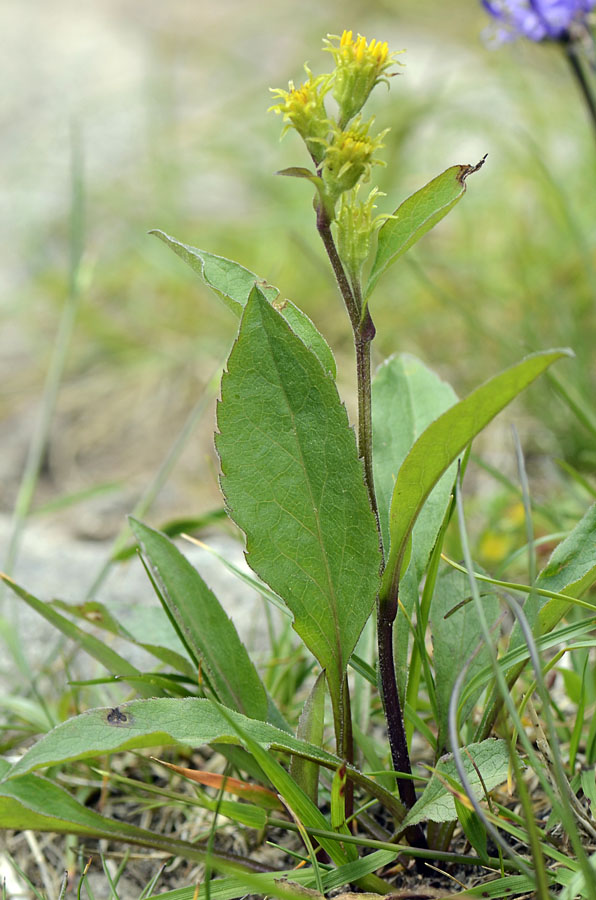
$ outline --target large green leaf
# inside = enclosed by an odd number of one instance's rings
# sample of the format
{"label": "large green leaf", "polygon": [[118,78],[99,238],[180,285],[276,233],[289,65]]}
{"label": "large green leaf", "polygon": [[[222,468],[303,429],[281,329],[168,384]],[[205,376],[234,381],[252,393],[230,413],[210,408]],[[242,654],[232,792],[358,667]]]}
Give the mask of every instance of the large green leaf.
{"label": "large green leaf", "polygon": [[531,355],[491,379],[446,411],[425,430],[413,446],[399,471],[392,497],[390,516],[390,550],[381,593],[382,598],[395,596],[409,539],[418,516],[430,492],[444,473],[476,435],[506,406],[555,361],[572,353],[567,350],[550,350]]}
{"label": "large green leaf", "polygon": [[447,214],[462,197],[466,189],[465,179],[480,168],[484,160],[477,165],[454,165],[406,199],[396,210],[392,217],[388,219],[379,231],[377,250],[366,288],[366,298],[370,295],[379,278],[389,267]]}
{"label": "large green leaf", "polygon": [[[122,750],[172,745],[197,747],[206,744],[216,743],[239,745],[238,735],[213,701],[198,698],[137,700],[121,705],[118,710],[125,719],[108,708],[91,709],[62,723],[42,737],[11,769],[10,777],[27,773],[39,768],[77,759],[87,759]],[[229,711],[229,715],[256,741],[266,748],[274,748],[297,754],[334,768],[338,765],[338,758],[324,750],[299,739],[269,724]]]}
{"label": "large green leaf", "polygon": [[192,565],[165,535],[132,518],[130,523],[151,571],[159,587],[168,610],[190,651],[201,664],[218,699],[225,705],[256,719],[267,720],[268,704],[266,692],[252,661],[239,637],[233,622],[229,619],[218,600]]}
{"label": "large green leaf", "polygon": [[327,673],[332,697],[338,698],[347,663],[374,604],[379,582],[380,555],[374,518],[369,505],[354,435],[334,382],[256,287],[246,306],[238,337],[223,378],[216,443],[222,466],[222,487],[231,516],[247,536],[247,560],[255,572],[282,598],[294,614],[294,628]]}
{"label": "large green leaf", "polygon": [[256,284],[269,302],[277,308],[303,342],[315,355],[325,370],[336,377],[335,359],[327,343],[308,316],[289,300],[278,301],[280,291],[238,263],[182,243],[159,230],[150,231],[168,246],[195,271],[206,285],[212,289],[237,316],[241,316],[249,296]]}
{"label": "large green leaf", "polygon": [[[491,738],[481,742],[470,744],[462,750],[463,766],[475,798],[480,800],[488,792],[507,780],[509,767],[509,753],[506,741]],[[452,754],[447,754],[440,760],[432,777],[419,799],[409,812],[403,823],[403,827],[417,824],[423,821],[446,822],[456,819],[455,803],[448,785],[450,781],[460,782]]]}
{"label": "large green leaf", "polygon": [[[319,747],[302,740],[270,724],[251,719],[228,709],[224,716],[215,702],[206,699],[192,698],[177,699],[158,698],[147,700],[140,700],[121,705],[117,711],[107,708],[89,710],[60,724],[44,736],[11,768],[6,777],[16,777],[40,768],[78,759],[89,759],[118,751],[153,747],[176,746],[197,747],[206,744],[227,744],[237,747],[242,744],[237,733],[230,724],[230,719],[241,727],[242,732],[265,748],[271,748],[304,757],[334,771],[343,762],[340,758]],[[353,767],[348,765],[349,778],[383,803],[399,821],[405,813],[403,805],[387,791]]]}
{"label": "large green leaf", "polygon": [[[438,712],[438,745],[441,751],[447,745],[449,705],[455,683],[464,665],[475,655],[467,670],[468,681],[490,662],[489,650],[483,643],[481,627],[475,603],[463,602],[470,597],[469,579],[467,575],[456,571],[446,571],[437,580],[430,613],[433,645],[433,659],[435,674],[435,690]],[[490,627],[495,622],[501,612],[497,595],[490,590],[480,594],[485,616]],[[467,698],[460,711],[461,722],[467,719],[482,688]]]}

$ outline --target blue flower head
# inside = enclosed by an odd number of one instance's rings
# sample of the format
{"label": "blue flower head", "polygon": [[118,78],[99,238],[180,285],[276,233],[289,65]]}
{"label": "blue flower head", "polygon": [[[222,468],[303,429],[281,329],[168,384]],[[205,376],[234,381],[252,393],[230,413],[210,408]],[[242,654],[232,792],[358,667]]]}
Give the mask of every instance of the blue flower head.
{"label": "blue flower head", "polygon": [[500,42],[511,40],[521,36],[537,42],[545,40],[560,40],[566,35],[574,23],[586,24],[586,15],[596,6],[596,0],[482,0],[483,6],[498,24],[492,35]]}

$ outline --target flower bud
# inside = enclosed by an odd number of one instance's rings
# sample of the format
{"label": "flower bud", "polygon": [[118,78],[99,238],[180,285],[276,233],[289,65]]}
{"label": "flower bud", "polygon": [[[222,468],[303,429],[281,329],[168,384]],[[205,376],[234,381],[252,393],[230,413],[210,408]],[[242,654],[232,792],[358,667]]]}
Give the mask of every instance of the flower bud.
{"label": "flower bud", "polygon": [[352,280],[357,279],[364,264],[370,253],[372,237],[381,225],[392,216],[384,215],[379,215],[373,218],[373,212],[376,208],[375,200],[385,195],[374,188],[365,202],[358,201],[359,184],[353,190],[342,195],[340,208],[337,217],[337,246],[339,255]]}
{"label": "flower bud", "polygon": [[353,40],[352,31],[344,31],[341,37],[330,35],[328,37],[339,41],[339,46],[335,46],[328,40],[325,49],[330,51],[334,56],[336,67],[334,75],[333,94],[340,108],[339,124],[343,128],[361,110],[376,84],[383,80],[383,73],[394,64],[395,53],[389,53],[387,42],[382,43],[372,39],[368,44],[363,36],[358,35],[357,39]]}

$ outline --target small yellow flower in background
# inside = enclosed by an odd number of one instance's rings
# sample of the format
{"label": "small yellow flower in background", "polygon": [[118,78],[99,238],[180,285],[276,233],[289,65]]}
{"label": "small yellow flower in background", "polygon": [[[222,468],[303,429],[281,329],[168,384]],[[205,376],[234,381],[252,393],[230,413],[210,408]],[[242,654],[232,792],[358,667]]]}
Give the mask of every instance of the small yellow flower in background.
{"label": "small yellow flower in background", "polygon": [[286,124],[281,137],[292,127],[301,135],[317,165],[322,159],[324,154],[331,125],[324,106],[324,96],[330,88],[331,75],[327,74],[313,78],[309,68],[304,66],[309,78],[297,89],[291,80],[288,86],[290,90],[270,89],[274,96],[282,99],[270,107],[275,113],[283,115],[283,120]]}
{"label": "small yellow flower in background", "polygon": [[[324,49],[333,53],[336,65],[334,76],[333,95],[340,108],[340,125],[343,129],[347,124],[362,108],[376,84],[387,80],[383,73],[395,63],[396,52],[389,52],[387,42],[382,42],[372,39],[368,44],[366,38],[360,35],[354,40],[351,31],[344,31],[342,36],[329,35]],[[340,42],[338,46],[331,43],[332,39]]]}
{"label": "small yellow flower in background", "polygon": [[335,126],[332,140],[326,150],[322,165],[322,176],[328,196],[334,201],[344,192],[351,189],[361,180],[365,181],[369,180],[371,167],[375,165],[385,165],[384,161],[373,158],[373,153],[384,146],[382,140],[387,130],[374,137],[368,133],[373,119],[363,125],[358,118],[347,131]]}

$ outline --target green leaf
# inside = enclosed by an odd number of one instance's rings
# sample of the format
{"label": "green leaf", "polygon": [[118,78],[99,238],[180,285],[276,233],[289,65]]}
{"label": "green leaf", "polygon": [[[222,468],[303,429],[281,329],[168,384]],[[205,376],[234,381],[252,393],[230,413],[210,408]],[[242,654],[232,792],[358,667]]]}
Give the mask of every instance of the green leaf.
{"label": "green leaf", "polygon": [[484,825],[475,811],[456,797],[454,797],[454,804],[458,819],[466,837],[472,846],[476,851],[482,860],[488,860],[487,845],[487,833]]}
{"label": "green leaf", "polygon": [[551,350],[533,354],[489,380],[445,412],[426,429],[413,446],[399,471],[392,497],[390,516],[390,550],[381,591],[382,599],[395,596],[409,539],[418,516],[428,496],[443,474],[478,433],[507,405],[555,361],[572,353],[568,350]]}
{"label": "green leaf", "polygon": [[[415,441],[429,424],[457,401],[457,396],[450,385],[416,358],[408,354],[400,354],[391,357],[380,366],[374,377],[372,387],[372,401],[374,478],[384,545],[389,550],[389,518],[391,499],[399,469]],[[400,602],[395,629],[396,674],[402,698],[405,690],[410,632],[407,619],[411,615],[428,562],[450,502],[455,475],[455,465],[444,474],[428,497],[413,529],[410,561],[400,586]]]}
{"label": "green leaf", "polygon": [[[547,564],[538,577],[535,587],[580,598],[596,580],[596,560],[594,552],[596,545],[596,504],[593,504],[567,537],[554,550]],[[540,605],[538,617],[538,630],[540,634],[548,633],[569,610],[572,605],[560,599],[537,598]]]}
{"label": "green leaf", "polygon": [[164,611],[161,607],[146,607],[126,610],[126,627],[122,621],[116,620],[109,609],[97,600],[89,600],[79,604],[71,604],[55,598],[50,605],[64,611],[110,633],[141,647],[177,672],[196,681],[196,667],[187,656],[182,655],[185,650]]}
{"label": "green leaf", "polygon": [[[462,750],[464,768],[474,795],[478,799],[485,797],[485,789],[491,791],[507,779],[509,763],[509,755],[506,741],[491,738],[481,742],[470,744]],[[445,783],[452,781],[459,783],[457,771],[452,754],[447,754],[439,760],[436,770],[421,796],[401,824],[403,828],[429,820],[436,822],[447,822],[456,818],[456,811],[452,793]]]}
{"label": "green leaf", "polygon": [[[240,725],[244,732],[267,749],[276,749],[312,760],[334,771],[341,762],[338,757],[314,745],[299,739],[272,725],[245,717],[229,710],[227,719],[221,714],[216,703],[207,699],[191,698],[178,699],[158,698],[130,702],[119,707],[127,721],[108,719],[111,709],[103,708],[89,710],[58,725],[29,750],[11,769],[7,777],[15,777],[43,767],[79,759],[88,759],[122,750],[170,746],[197,747],[206,744],[230,744],[236,747],[240,745],[239,737],[229,725],[229,717]],[[379,800],[400,820],[404,813],[403,806],[384,789],[352,767],[348,765],[350,778]]]}
{"label": "green leaf", "polygon": [[476,166],[466,165],[458,165],[451,167],[406,199],[395,211],[392,218],[388,219],[379,231],[377,250],[364,296],[369,297],[379,278],[390,266],[449,212],[462,197],[466,189],[466,178],[480,168],[485,160],[481,160]]}
{"label": "green leaf", "polygon": [[[211,700],[195,698],[173,699],[167,698],[133,701],[118,708],[127,721],[109,720],[111,709],[103,708],[89,710],[62,723],[49,732],[22,757],[10,771],[10,777],[27,773],[39,768],[77,759],[87,759],[122,750],[175,745],[198,747],[205,744],[218,743],[239,745],[238,735]],[[339,761],[337,757],[266,723],[230,712],[232,716],[252,738],[266,748],[278,749],[310,758],[335,769]]]}
{"label": "green leaf", "polygon": [[336,377],[335,359],[327,343],[308,316],[304,313],[289,300],[277,301],[280,291],[238,263],[182,243],[158,229],[150,232],[168,246],[196,272],[204,283],[214,291],[231,311],[240,317],[252,290],[256,284],[265,298],[277,308],[303,342],[318,358],[325,371]]}
{"label": "green leaf", "polygon": [[294,615],[294,628],[326,671],[332,697],[338,698],[346,666],[376,599],[380,559],[375,522],[369,504],[354,435],[332,377],[326,376],[318,362],[256,287],[247,305],[236,342],[223,377],[216,444],[221,459],[223,492],[232,518],[247,535],[247,560],[255,572],[284,600]]}
{"label": "green leaf", "polygon": [[130,517],[130,524],[171,615],[195,659],[201,661],[213,690],[222,703],[252,718],[267,720],[268,702],[266,692],[252,661],[235,628],[215,596],[192,565],[165,535]]}
{"label": "green leaf", "polygon": [[[372,384],[372,414],[374,461],[374,477],[384,546],[389,548],[389,515],[392,495],[399,470],[408,453],[419,436],[436,418],[456,403],[458,398],[451,386],[414,356],[405,353],[391,356],[376,371]],[[453,480],[445,477],[443,496],[430,517],[429,537],[426,541],[423,563],[427,562],[449,501]],[[413,556],[417,556],[416,547],[418,542],[414,539]],[[422,515],[416,527],[422,524]]]}
{"label": "green leaf", "polygon": [[[449,705],[455,683],[462,669],[476,650],[474,657],[467,670],[467,682],[490,663],[489,649],[484,646],[476,605],[462,602],[471,596],[468,575],[453,570],[442,574],[437,581],[432,603],[430,616],[433,645],[433,658],[435,673],[435,689],[438,711],[438,745],[441,750],[447,745]],[[485,616],[490,628],[500,614],[500,606],[497,594],[485,591],[481,596]],[[478,687],[476,691],[466,699],[460,710],[460,720],[466,722],[482,689]],[[463,604],[452,614],[447,616],[459,603]]]}

